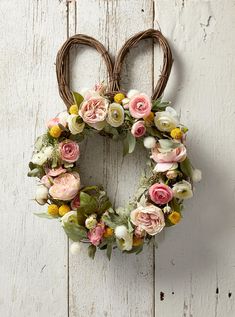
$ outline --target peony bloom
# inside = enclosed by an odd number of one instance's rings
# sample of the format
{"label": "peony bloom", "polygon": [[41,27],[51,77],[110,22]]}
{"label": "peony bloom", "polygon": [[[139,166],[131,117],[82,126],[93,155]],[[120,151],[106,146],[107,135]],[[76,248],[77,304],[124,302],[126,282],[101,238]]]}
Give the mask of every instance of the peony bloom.
{"label": "peony bloom", "polygon": [[55,177],[56,177],[66,172],[66,171],[67,170],[62,167],[58,167],[60,168],[50,169],[46,168],[45,170],[46,170],[48,176]]}
{"label": "peony bloom", "polygon": [[153,184],[149,189],[149,191],[150,199],[155,203],[161,205],[167,204],[168,202],[172,200],[173,196],[173,192],[171,188],[168,186],[164,184],[156,183],[157,184]]}
{"label": "peony bloom", "polygon": [[161,149],[159,142],[153,149],[152,147],[152,153],[151,157],[154,161],[158,163],[155,168],[154,170],[158,172],[164,172],[170,169],[178,168],[177,167],[177,162],[181,162],[185,160],[186,156],[187,155],[185,145],[181,144],[177,147],[176,148],[165,151]]}
{"label": "peony bloom", "polygon": [[43,147],[40,152],[34,153],[32,158],[31,161],[34,164],[42,166],[45,162],[51,158],[53,151],[53,147],[51,146],[46,146],[48,147]]}
{"label": "peony bloom", "polygon": [[90,230],[87,235],[88,237],[88,238],[93,245],[98,246],[100,243],[102,239],[103,235],[105,231],[105,227],[104,224],[99,223],[96,227]]}
{"label": "peony bloom", "polygon": [[66,140],[60,143],[59,142],[59,147],[61,158],[62,160],[67,162],[69,163],[73,163],[77,161],[80,155],[79,145],[75,142],[70,140]]}
{"label": "peony bloom", "polygon": [[154,120],[154,122],[158,130],[165,132],[169,132],[178,126],[179,122],[179,119],[177,113],[173,108],[169,107],[167,107],[165,111],[157,112],[156,112]]}
{"label": "peony bloom", "polygon": [[71,208],[74,210],[80,207],[80,196],[78,195],[74,197],[71,203]]}
{"label": "peony bloom", "polygon": [[144,207],[142,206],[138,206],[135,210],[131,211],[130,218],[132,223],[141,230],[147,231],[146,232],[150,235],[154,235],[160,232],[161,232],[165,225],[164,215],[161,209],[157,207],[152,204],[149,204]]}
{"label": "peony bloom", "polygon": [[135,122],[132,127],[131,130],[132,135],[137,138],[141,137],[142,136],[146,133],[146,128],[144,124],[144,121],[140,120],[140,121]]}
{"label": "peony bloom", "polygon": [[137,119],[145,117],[149,115],[151,111],[151,104],[150,100],[148,96],[144,94],[138,94],[140,95],[135,95],[130,99],[129,106],[129,110],[132,117]]}
{"label": "peony bloom", "polygon": [[116,103],[111,103],[113,104],[110,104],[108,111],[107,119],[106,120],[108,123],[109,124],[114,127],[118,127],[122,125],[124,121],[124,110],[122,106],[120,104]]}
{"label": "peony bloom", "polygon": [[80,178],[78,173],[72,172],[74,173],[66,173],[59,176],[54,179],[54,184],[50,187],[49,192],[50,195],[55,199],[66,201],[73,199],[77,194],[80,188]]}
{"label": "peony bloom", "polygon": [[69,115],[67,119],[68,125],[69,131],[70,129],[71,134],[75,135],[80,133],[84,130],[85,124],[84,122],[79,123],[78,121],[77,123],[77,119],[80,117],[78,115],[72,114],[70,115]]}
{"label": "peony bloom", "polygon": [[192,197],[193,196],[192,187],[190,183],[184,180],[173,185],[173,189],[174,197],[180,199],[187,199]]}
{"label": "peony bloom", "polygon": [[100,123],[105,122],[105,121],[107,114],[108,105],[109,105],[108,101],[104,98],[100,96],[96,96],[98,97],[92,97],[88,100],[83,101],[80,107],[79,114],[86,123],[97,129],[100,129],[100,126],[97,126],[98,122],[100,125]]}

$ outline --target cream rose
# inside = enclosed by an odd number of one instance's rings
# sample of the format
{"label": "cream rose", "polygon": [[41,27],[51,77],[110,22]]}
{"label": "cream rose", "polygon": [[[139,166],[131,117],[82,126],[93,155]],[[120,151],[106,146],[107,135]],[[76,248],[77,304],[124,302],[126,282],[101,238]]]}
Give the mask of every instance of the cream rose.
{"label": "cream rose", "polygon": [[131,211],[130,218],[132,223],[141,230],[147,231],[146,232],[150,235],[155,235],[160,232],[161,232],[165,225],[164,215],[161,209],[151,204],[149,204],[145,206],[138,206],[135,210]]}
{"label": "cream rose", "polygon": [[108,110],[107,120],[106,118],[107,123],[114,127],[118,127],[122,125],[124,121],[124,110],[122,106],[120,104],[116,103],[111,103]]}
{"label": "cream rose", "polygon": [[166,132],[170,132],[179,125],[179,119],[176,111],[172,108],[171,107],[167,107],[165,111],[160,112],[156,112],[154,120],[154,122],[157,128],[161,131]]}
{"label": "cream rose", "polygon": [[84,122],[79,123],[78,120],[79,116],[74,114],[70,115],[69,115],[67,119],[68,125],[69,131],[70,129],[71,134],[75,135],[80,133],[84,130],[85,124]]}

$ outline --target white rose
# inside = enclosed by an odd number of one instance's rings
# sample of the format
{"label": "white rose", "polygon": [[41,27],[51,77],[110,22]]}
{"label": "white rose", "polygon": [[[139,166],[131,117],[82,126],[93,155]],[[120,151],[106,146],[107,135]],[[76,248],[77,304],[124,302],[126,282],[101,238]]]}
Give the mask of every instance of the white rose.
{"label": "white rose", "polygon": [[202,178],[202,174],[201,170],[197,169],[194,169],[192,173],[192,178],[193,182],[200,182]]}
{"label": "white rose", "polygon": [[91,229],[93,229],[96,225],[97,224],[96,215],[92,215],[90,216],[86,219],[85,224],[86,228],[90,230]]}
{"label": "white rose", "polygon": [[79,116],[78,115],[72,114],[73,115],[69,115],[67,119],[68,125],[69,131],[70,129],[71,134],[76,135],[74,134],[78,134],[82,132],[85,126],[85,123],[84,122],[80,123],[77,122],[77,118],[79,118]]}
{"label": "white rose", "polygon": [[173,189],[172,187],[174,193],[174,197],[181,199],[187,199],[192,197],[193,196],[192,187],[190,183],[184,180],[182,181],[177,183],[173,185]]}
{"label": "white rose", "polygon": [[165,111],[160,112],[156,112],[154,120],[154,122],[157,128],[161,131],[166,132],[170,132],[179,125],[179,119],[176,111],[172,108],[171,107],[167,107]]}
{"label": "white rose", "polygon": [[118,239],[122,239],[123,238],[128,234],[128,230],[127,230],[126,226],[122,225],[118,226],[115,228],[115,235]]}
{"label": "white rose", "polygon": [[51,158],[53,150],[53,147],[51,146],[46,146],[48,147],[43,147],[40,152],[34,154],[31,160],[32,163],[38,165],[42,166],[47,160]]}
{"label": "white rose", "polygon": [[43,185],[39,185],[37,188],[36,192],[35,199],[40,205],[44,205],[47,202],[48,198],[48,189],[47,187]]}
{"label": "white rose", "polygon": [[122,250],[123,252],[124,250],[128,251],[132,249],[133,241],[133,234],[128,232],[126,226],[122,225],[115,227],[115,235],[117,239],[117,244],[118,248]]}

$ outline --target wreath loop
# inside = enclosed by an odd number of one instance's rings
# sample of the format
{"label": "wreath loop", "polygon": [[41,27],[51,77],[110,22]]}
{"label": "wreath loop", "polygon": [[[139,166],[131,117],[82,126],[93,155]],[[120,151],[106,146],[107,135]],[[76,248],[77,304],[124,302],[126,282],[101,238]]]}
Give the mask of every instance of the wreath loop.
{"label": "wreath loop", "polygon": [[[57,218],[61,221],[63,229],[69,238],[74,242],[71,246],[72,253],[76,253],[80,247],[80,242],[89,242],[88,253],[93,259],[97,249],[106,250],[109,260],[114,247],[126,253],[138,253],[142,251],[145,242],[154,241],[153,237],[167,227],[175,225],[181,220],[184,200],[193,197],[193,182],[199,181],[201,177],[201,172],[193,167],[188,157],[187,150],[185,143],[188,129],[182,124],[176,111],[170,106],[170,102],[164,102],[161,98],[169,77],[173,61],[169,44],[159,31],[150,29],[139,33],[129,39],[121,49],[117,56],[114,66],[108,53],[102,44],[93,38],[85,35],[79,34],[68,39],[57,54],[56,71],[60,95],[69,110],[60,113],[47,123],[47,131],[36,140],[34,152],[29,165],[30,170],[28,176],[39,177],[39,184],[35,199],[40,205],[48,204],[47,211],[37,216],[53,219]],[[144,177],[140,180],[140,185],[132,200],[124,207],[115,208],[110,201],[103,187],[95,185],[85,187],[80,178],[80,144],[84,138],[95,133],[123,142],[123,155],[133,152],[138,141],[150,152]],[[164,54],[162,73],[154,90],[153,97],[149,98],[146,94],[133,89],[126,93],[120,90],[119,80],[123,61],[130,48],[147,38],[152,38],[160,43]],[[78,92],[71,92],[67,83],[68,61],[68,54],[71,47],[78,44],[84,44],[95,48],[102,56],[107,67],[109,78],[107,87],[104,83],[97,84],[91,89]]]}

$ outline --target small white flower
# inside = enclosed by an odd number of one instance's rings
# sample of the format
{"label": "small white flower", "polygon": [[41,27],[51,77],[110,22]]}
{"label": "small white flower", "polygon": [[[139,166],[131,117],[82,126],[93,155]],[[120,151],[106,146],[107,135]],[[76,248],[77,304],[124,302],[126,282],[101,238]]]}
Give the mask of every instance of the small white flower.
{"label": "small white flower", "polygon": [[89,230],[94,228],[97,224],[96,215],[94,214],[90,216],[85,220],[85,225],[88,230],[89,228]]}
{"label": "small white flower", "polygon": [[75,135],[81,133],[83,130],[85,126],[85,123],[84,122],[80,123],[77,122],[77,118],[80,116],[73,114],[71,115],[69,115],[67,119],[68,125],[69,131],[70,129],[71,134]]}
{"label": "small white flower", "polygon": [[154,122],[157,128],[161,131],[166,132],[170,132],[179,125],[179,119],[177,113],[173,108],[169,107],[167,107],[165,111],[157,112],[156,112],[154,120]]}
{"label": "small white flower", "polygon": [[192,187],[190,183],[184,180],[182,181],[177,183],[173,185],[173,190],[175,199],[176,198],[183,199],[187,199],[192,197],[193,196]]}
{"label": "small white flower", "polygon": [[63,225],[68,222],[72,221],[77,222],[77,211],[71,211],[67,213],[61,218],[62,224]]}
{"label": "small white flower", "polygon": [[150,136],[149,136],[145,138],[144,139],[144,144],[145,148],[151,149],[152,148],[156,145],[156,141],[154,137]]}
{"label": "small white flower", "polygon": [[127,228],[125,227],[127,226],[121,225],[119,227],[118,225],[115,229],[115,236],[119,239],[123,239],[126,235],[127,237],[128,232]]}
{"label": "small white flower", "polygon": [[72,255],[76,255],[80,253],[81,247],[81,243],[79,242],[73,242],[70,247],[70,251]]}
{"label": "small white flower", "polygon": [[197,169],[194,169],[192,173],[192,178],[193,182],[200,182],[202,178],[202,174],[201,170]]}
{"label": "small white flower", "polygon": [[170,206],[166,206],[163,208],[163,212],[166,214],[171,212],[171,207]]}
{"label": "small white flower", "polygon": [[36,153],[34,153],[32,158],[31,161],[34,164],[42,166],[49,158],[50,160],[53,151],[53,147],[51,146],[46,146],[48,147],[43,147],[40,152]]}
{"label": "small white flower", "polygon": [[43,185],[39,185],[37,188],[36,192],[35,199],[40,205],[44,205],[46,202],[48,198],[48,189],[47,187]]}
{"label": "small white flower", "polygon": [[136,95],[138,95],[140,92],[139,91],[135,89],[132,89],[128,91],[127,96],[129,99],[130,99]]}
{"label": "small white flower", "polygon": [[68,118],[69,117],[69,113],[67,111],[63,111],[61,112],[56,116],[60,119],[61,123],[62,124],[65,126]]}
{"label": "small white flower", "polygon": [[128,105],[128,104],[130,100],[129,98],[124,98],[122,101],[122,105],[124,106]]}
{"label": "small white flower", "polygon": [[120,250],[125,251],[123,250],[130,251],[132,249],[133,243],[133,234],[128,232],[127,233],[123,238],[117,240],[117,245]]}

